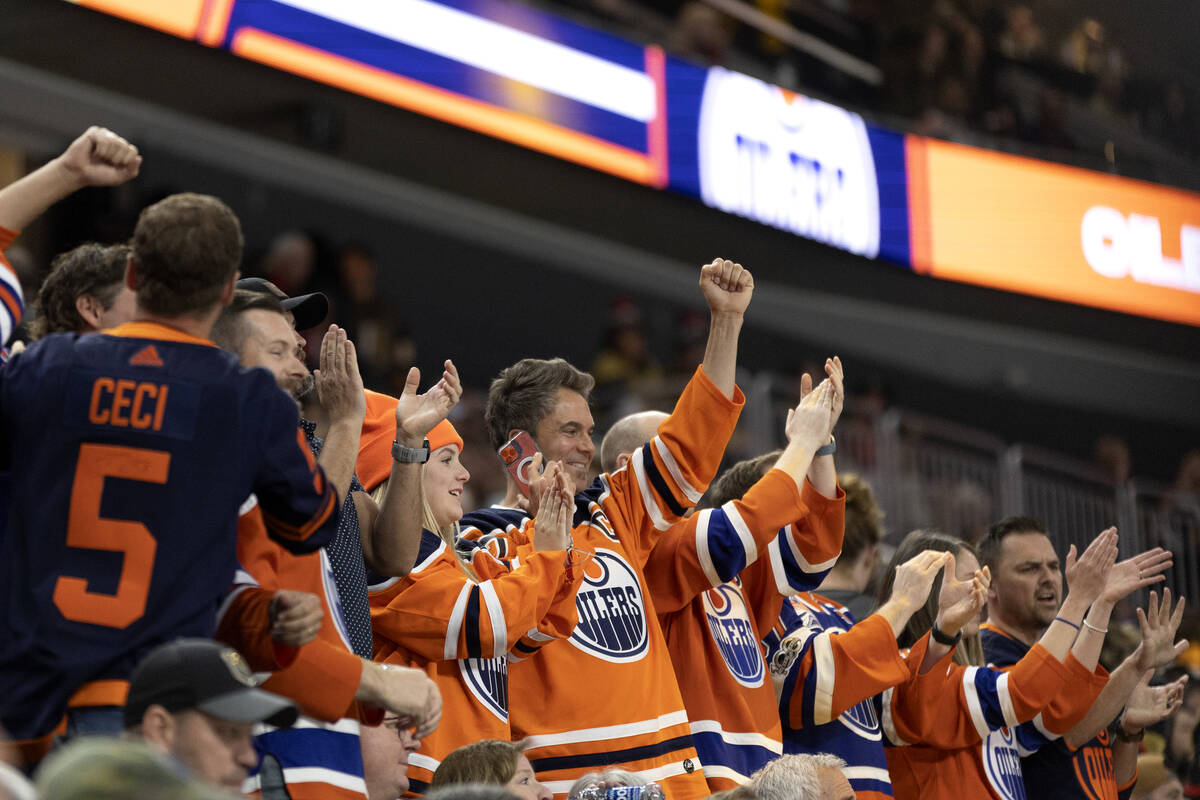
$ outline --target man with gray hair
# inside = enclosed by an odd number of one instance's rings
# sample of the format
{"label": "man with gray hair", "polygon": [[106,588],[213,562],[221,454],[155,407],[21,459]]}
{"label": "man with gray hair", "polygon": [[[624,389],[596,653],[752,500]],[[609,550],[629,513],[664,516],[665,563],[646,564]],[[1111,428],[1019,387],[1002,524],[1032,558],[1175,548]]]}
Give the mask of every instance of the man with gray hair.
{"label": "man with gray hair", "polygon": [[753,775],[750,784],[760,800],[854,800],[855,795],[842,771],[847,765],[841,758],[827,753],[785,755],[766,765]]}

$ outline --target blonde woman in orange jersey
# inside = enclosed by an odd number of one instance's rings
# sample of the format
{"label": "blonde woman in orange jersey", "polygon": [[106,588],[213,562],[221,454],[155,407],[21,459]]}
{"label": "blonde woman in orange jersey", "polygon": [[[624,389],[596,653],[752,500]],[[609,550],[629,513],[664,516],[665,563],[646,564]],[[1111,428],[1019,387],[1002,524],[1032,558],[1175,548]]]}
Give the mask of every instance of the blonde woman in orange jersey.
{"label": "blonde woman in orange jersey", "polygon": [[904,647],[933,630],[919,675],[901,689],[889,689],[877,699],[888,747],[887,762],[896,799],[949,800],[968,798],[1025,799],[1018,754],[1070,729],[1086,712],[1107,679],[1096,663],[1103,637],[1086,628],[1077,635],[1087,609],[1104,589],[1117,554],[1115,530],[1102,533],[1076,561],[1073,545],[1065,567],[1070,590],[1061,614],[1029,653],[1007,673],[983,665],[978,642],[978,618],[990,576],[980,569],[972,547],[960,540],[939,533],[915,531],[901,542],[879,591],[884,598],[890,593],[896,566],[916,553],[931,549],[951,552],[953,559],[940,590],[936,584],[924,609],[914,614],[899,642]]}
{"label": "blonde woman in orange jersey", "polygon": [[373,585],[370,590],[376,659],[385,663],[424,668],[442,693],[444,714],[437,730],[422,741],[421,750],[409,757],[410,792],[424,793],[441,759],[458,747],[483,739],[509,740],[507,662],[528,656],[547,642],[569,636],[576,623],[575,595],[583,576],[579,551],[569,548],[572,493],[561,473],[542,496],[532,545],[504,564],[483,549],[457,546],[457,522],[462,516],[461,494],[470,474],[460,461],[463,441],[448,421],[441,422],[428,434],[429,456],[423,471],[424,528],[416,564],[409,575]]}

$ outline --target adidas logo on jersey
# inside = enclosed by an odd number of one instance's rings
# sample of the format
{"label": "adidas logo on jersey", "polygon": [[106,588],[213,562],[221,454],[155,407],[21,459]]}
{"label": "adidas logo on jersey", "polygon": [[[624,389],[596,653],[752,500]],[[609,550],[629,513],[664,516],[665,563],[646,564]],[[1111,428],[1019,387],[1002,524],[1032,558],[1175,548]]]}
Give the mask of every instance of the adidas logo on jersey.
{"label": "adidas logo on jersey", "polygon": [[593,558],[585,567],[585,577],[575,599],[580,619],[569,641],[582,650],[607,661],[618,663],[637,661],[646,655],[648,644],[648,632],[642,591],[635,571],[620,555],[607,549],[597,548]]}
{"label": "adidas logo on jersey", "polygon": [[151,344],[143,348],[131,357],[128,363],[133,366],[144,366],[163,367],[164,363],[157,352],[155,346]]}
{"label": "adidas logo on jersey", "polygon": [[755,688],[762,685],[765,673],[764,661],[750,622],[745,601],[739,587],[733,583],[726,583],[705,592],[702,596],[704,609],[710,630],[728,668],[738,683],[749,688]]}
{"label": "adidas logo on jersey", "polygon": [[507,660],[503,658],[490,659],[459,659],[458,664],[465,683],[474,697],[501,721],[508,722],[508,669]]}

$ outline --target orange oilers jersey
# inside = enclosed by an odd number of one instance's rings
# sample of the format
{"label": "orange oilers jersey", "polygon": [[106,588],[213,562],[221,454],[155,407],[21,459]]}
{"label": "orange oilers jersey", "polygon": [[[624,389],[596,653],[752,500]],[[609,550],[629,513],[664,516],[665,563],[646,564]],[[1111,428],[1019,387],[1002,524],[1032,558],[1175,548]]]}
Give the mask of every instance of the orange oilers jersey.
{"label": "orange oilers jersey", "polygon": [[241,568],[236,575],[234,595],[227,603],[218,630],[231,645],[252,653],[261,652],[263,640],[270,640],[269,627],[255,628],[262,620],[262,616],[247,617],[257,599],[253,587],[272,592],[281,589],[309,592],[320,598],[324,613],[316,639],[298,650],[293,660],[282,670],[273,672],[264,687],[295,701],[306,716],[330,722],[363,715],[354,702],[361,674],[362,660],[350,650],[348,635],[339,608],[338,594],[327,555],[322,551],[300,556],[288,553],[266,537],[254,496],[248,500],[239,521],[238,555]]}
{"label": "orange oilers jersey", "polygon": [[802,492],[790,475],[773,469],[740,498],[715,509],[705,509],[674,526],[655,546],[644,572],[667,644],[690,722],[690,729],[711,792],[733,788],[782,752],[780,722],[773,685],[764,663],[760,631],[769,629],[777,619],[784,596],[818,585],[839,556],[844,528],[844,492],[831,500],[820,495],[806,480]]}
{"label": "orange oilers jersey", "polygon": [[3,254],[17,237],[18,233],[0,226],[0,345],[5,345],[23,316],[24,300],[19,280],[11,266]]}
{"label": "orange oilers jersey", "polygon": [[[255,747],[261,757],[269,754],[278,761],[290,796],[295,800],[364,800],[366,792],[358,733],[360,722],[376,724],[382,719],[381,711],[364,707],[354,701],[362,671],[362,660],[351,651],[330,562],[325,550],[302,556],[292,555],[268,539],[253,495],[245,504],[239,522],[238,556],[241,567],[236,575],[234,592],[224,605],[217,636],[261,658],[270,653],[263,644],[270,641],[269,621],[258,610],[265,594],[284,589],[309,592],[321,598],[324,614],[316,639],[292,652],[291,661],[269,675],[262,687],[293,700],[304,713],[291,729],[276,729],[266,725],[255,726]],[[247,778],[242,789],[249,795],[257,795],[262,785],[257,768]]]}
{"label": "orange oilers jersey", "polygon": [[568,637],[576,624],[575,594],[584,575],[579,568],[566,569],[566,551],[525,552],[506,566],[481,548],[471,548],[471,564],[481,581],[470,580],[440,537],[426,529],[423,534],[416,565],[409,575],[372,586],[370,593],[377,660],[424,669],[437,684],[443,699],[443,717],[436,731],[422,741],[420,751],[409,758],[410,791],[423,794],[442,759],[454,749],[481,739],[509,740],[508,665],[534,653],[546,643]]}
{"label": "orange oilers jersey", "polygon": [[771,672],[779,690],[779,713],[782,719],[784,752],[793,754],[826,752],[839,756],[848,764],[844,772],[859,800],[876,800],[893,797],[882,740],[880,716],[889,712],[880,707],[878,693],[912,678],[925,654],[928,637],[922,638],[907,655],[900,651],[890,624],[877,613],[858,623],[846,608],[813,591],[794,595],[784,602],[777,626],[765,636]]}
{"label": "orange oilers jersey", "polygon": [[[1077,749],[1073,749],[1044,725],[1029,730],[1029,726],[1021,726],[1018,731],[1022,768],[1026,788],[1030,794],[1040,794],[1044,787],[1052,788],[1055,797],[1064,800],[1117,800],[1118,792],[1108,732],[1104,731]],[[985,656],[989,662],[1002,669],[1018,662],[1029,650],[1028,646],[996,626],[985,623],[981,628],[981,638]],[[1054,716],[1074,711],[1061,708],[1058,697],[1044,713],[1050,720],[1049,727],[1060,732],[1072,727]]]}
{"label": "orange oilers jersey", "polygon": [[[510,675],[510,722],[514,739],[529,738],[528,755],[540,779],[561,799],[581,774],[614,765],[659,783],[671,800],[690,800],[708,795],[669,655],[643,573],[645,563],[658,539],[698,501],[715,473],[744,401],[739,389],[730,401],[699,368],[671,413],[648,443],[634,452],[628,466],[603,476],[576,497],[574,543],[592,550],[577,597],[579,622],[569,639],[546,647],[535,657],[511,666]],[[529,539],[530,521],[523,511],[496,508],[477,511],[464,518],[464,536],[485,541],[494,540],[500,554]]]}
{"label": "orange oilers jersey", "polygon": [[[1087,670],[1071,655],[1062,663],[1038,644],[1007,673],[990,667],[965,667],[952,663],[950,653],[929,670],[890,694],[891,712],[884,717],[884,731],[889,745],[887,756],[896,798],[955,800],[968,797],[990,797],[999,800],[1022,800],[1026,797],[1019,756],[1019,726],[1043,714],[1042,724],[1061,735],[1081,718],[1107,680]],[[1070,717],[1046,721],[1044,711],[1054,699],[1079,711]]]}

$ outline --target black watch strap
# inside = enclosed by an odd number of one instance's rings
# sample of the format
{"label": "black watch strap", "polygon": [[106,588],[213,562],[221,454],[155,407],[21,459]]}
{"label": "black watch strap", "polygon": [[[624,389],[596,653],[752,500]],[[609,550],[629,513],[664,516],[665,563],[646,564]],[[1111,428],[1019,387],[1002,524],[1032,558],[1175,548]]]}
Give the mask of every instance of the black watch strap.
{"label": "black watch strap", "polygon": [[428,439],[425,439],[421,448],[412,448],[402,445],[397,441],[393,441],[392,454],[394,461],[401,463],[424,463],[428,461],[430,456],[430,447]]}
{"label": "black watch strap", "polygon": [[947,646],[954,646],[958,644],[962,637],[961,630],[953,637],[949,636],[942,631],[934,624],[931,629],[931,635],[934,641]]}

